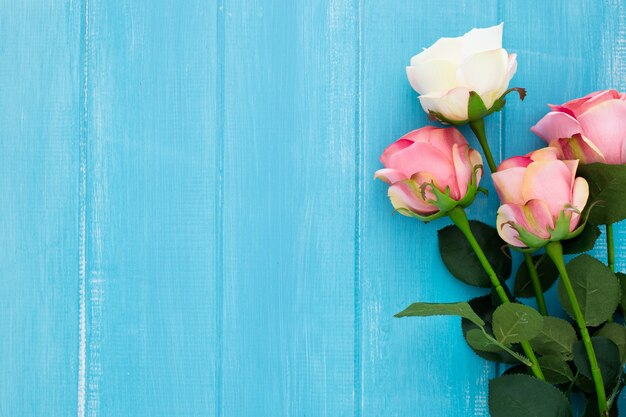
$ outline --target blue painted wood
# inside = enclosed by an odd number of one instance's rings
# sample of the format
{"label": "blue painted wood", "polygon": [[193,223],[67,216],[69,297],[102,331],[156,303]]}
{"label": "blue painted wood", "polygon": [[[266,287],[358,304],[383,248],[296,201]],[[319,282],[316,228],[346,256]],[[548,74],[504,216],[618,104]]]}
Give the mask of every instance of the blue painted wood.
{"label": "blue painted wood", "polygon": [[79,174],[78,148],[80,133],[81,99],[80,4],[69,1],[24,1],[2,2],[0,14],[0,140],[0,277],[0,415],[20,417],[35,416],[75,416],[77,406],[79,234],[78,212],[79,200],[78,178]]}
{"label": "blue painted wood", "polygon": [[[392,216],[384,184],[371,180],[383,148],[406,132],[428,123],[403,73],[410,57],[442,36],[458,36],[473,27],[505,22],[505,48],[518,53],[519,68],[513,84],[529,89],[525,103],[511,97],[504,112],[488,118],[488,136],[498,158],[524,153],[542,144],[527,129],[545,113],[547,102],[561,102],[600,88],[626,89],[626,6],[618,0],[569,2],[563,0],[532,4],[499,0],[415,1],[325,0],[302,2],[238,0],[133,2],[94,0],[57,2],[45,1],[3,2],[0,11],[1,124],[0,189],[1,271],[0,416],[262,416],[487,416],[487,380],[502,370],[476,357],[462,342],[458,318],[394,319],[392,315],[413,301],[460,301],[484,293],[455,281],[445,270],[435,248],[436,232],[446,221],[425,225],[400,216]],[[497,201],[494,193],[471,206],[470,216],[491,223]],[[618,268],[626,269],[626,254],[617,252]],[[626,229],[617,230],[620,242],[626,240]]]}
{"label": "blue painted wood", "polygon": [[86,293],[86,377],[83,404],[85,416],[212,416],[216,414],[216,351],[220,337],[216,331],[219,312],[217,286],[220,251],[219,224],[220,174],[216,156],[220,140],[217,115],[220,110],[218,76],[219,45],[217,32],[218,10],[214,3],[203,1],[186,2],[184,7],[175,1],[161,3],[90,0],[88,4],[87,50],[88,88],[87,192]]}
{"label": "blue painted wood", "polygon": [[230,0],[225,3],[224,158],[223,256],[224,268],[223,367],[223,416],[353,416],[355,412],[354,380],[355,376],[354,335],[355,200],[356,124],[358,120],[357,66],[358,58],[357,42],[358,10],[352,0],[339,0],[328,2],[301,2]]}

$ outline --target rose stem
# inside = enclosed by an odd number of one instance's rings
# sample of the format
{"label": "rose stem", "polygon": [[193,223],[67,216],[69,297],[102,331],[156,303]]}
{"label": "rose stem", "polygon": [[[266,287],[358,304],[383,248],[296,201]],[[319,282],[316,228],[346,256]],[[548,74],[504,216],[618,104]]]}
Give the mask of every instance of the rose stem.
{"label": "rose stem", "polygon": [[524,256],[525,262],[527,266],[532,284],[534,290],[538,308],[539,312],[544,316],[548,316],[547,308],[544,297],[543,292],[535,264],[530,253],[526,252],[525,251]]}
{"label": "rose stem", "polygon": [[486,136],[484,124],[484,119],[480,119],[476,120],[469,123],[471,129],[477,138],[481,146],[489,167],[492,173],[496,172],[497,168],[492,155]]}
{"label": "rose stem", "polygon": [[612,224],[606,224],[606,231],[607,253],[607,257],[608,265],[612,272],[615,272],[614,265],[614,246],[613,229]]}
{"label": "rose stem", "polygon": [[603,380],[596,356],[583,315],[567,272],[564,261],[561,242],[549,242],[546,248],[546,252],[555,264],[560,275],[572,307],[577,324],[579,328],[584,346],[586,350],[590,365],[592,377],[596,391],[600,416],[609,416],[608,408]]}
{"label": "rose stem", "polygon": [[[500,299],[503,304],[510,303],[510,300],[501,284],[500,280],[489,262],[471,230],[469,222],[463,208],[458,206],[447,213],[453,222],[461,231],[465,236],[473,249],[483,268],[489,277],[494,288]],[[534,352],[528,341],[524,341],[520,343],[526,355],[532,363],[531,369],[536,378],[541,380],[545,380],[543,373],[539,365]]]}

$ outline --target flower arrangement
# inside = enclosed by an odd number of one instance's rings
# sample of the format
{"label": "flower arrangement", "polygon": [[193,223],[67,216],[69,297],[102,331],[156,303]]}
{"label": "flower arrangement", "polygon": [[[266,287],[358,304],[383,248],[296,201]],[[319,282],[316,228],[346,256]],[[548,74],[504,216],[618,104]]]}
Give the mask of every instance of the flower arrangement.
{"label": "flower arrangement", "polygon": [[[517,57],[502,48],[502,24],[490,28],[474,29],[458,38],[442,38],[410,60],[406,75],[428,117],[446,126],[426,126],[408,133],[386,148],[380,158],[383,167],[374,176],[387,183],[390,200],[396,212],[426,222],[449,216],[453,224],[438,231],[439,248],[443,262],[452,275],[466,284],[491,289],[491,293],[465,302],[439,304],[416,301],[395,317],[446,315],[461,316],[464,340],[480,357],[512,366],[489,383],[489,408],[492,417],[513,417],[534,416],[559,417],[573,416],[571,400],[578,392],[586,397],[584,416],[617,416],[616,398],[626,383],[623,370],[626,363],[626,296],[626,275],[615,271],[612,225],[626,218],[626,94],[611,90],[600,91],[559,105],[550,105],[550,111],[530,129],[549,145],[523,156],[513,156],[496,165],[485,132],[484,119],[492,113],[504,110],[508,93],[517,92],[523,101],[526,93],[523,88],[508,88],[517,68]],[[502,204],[494,215],[495,227],[468,218],[465,209],[486,190],[479,185],[488,173]],[[571,320],[550,316],[544,294],[558,280],[558,301]],[[587,254],[600,235],[603,226],[607,242],[607,264]],[[482,150],[482,156],[454,126],[469,124]],[[522,259],[511,291],[506,282],[513,270],[511,251],[521,252]],[[533,297],[536,301],[536,309],[518,300]],[[575,255],[567,264],[564,255]]]}

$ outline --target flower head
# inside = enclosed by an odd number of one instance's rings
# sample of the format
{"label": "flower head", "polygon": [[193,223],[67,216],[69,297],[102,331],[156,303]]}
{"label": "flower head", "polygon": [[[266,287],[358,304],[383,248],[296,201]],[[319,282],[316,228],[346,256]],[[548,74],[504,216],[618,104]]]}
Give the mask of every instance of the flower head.
{"label": "flower head", "polygon": [[377,171],[374,176],[390,184],[388,194],[395,209],[402,214],[426,220],[431,220],[444,214],[458,205],[465,206],[470,204],[474,199],[482,173],[482,158],[476,150],[470,148],[465,138],[456,128],[437,128],[429,126],[408,133],[388,147],[379,158],[385,167]]}

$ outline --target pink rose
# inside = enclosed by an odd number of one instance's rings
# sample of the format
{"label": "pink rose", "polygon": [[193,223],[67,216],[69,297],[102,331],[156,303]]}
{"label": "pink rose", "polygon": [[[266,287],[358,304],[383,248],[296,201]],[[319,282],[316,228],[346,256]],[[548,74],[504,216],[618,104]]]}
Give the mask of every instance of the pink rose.
{"label": "pink rose", "polygon": [[576,229],[580,221],[580,214],[585,206],[589,195],[589,189],[586,179],[575,176],[578,164],[576,160],[558,160],[558,151],[553,148],[544,148],[523,156],[514,157],[504,161],[492,176],[493,182],[502,204],[497,213],[497,229],[502,239],[513,246],[539,248],[551,241],[557,241],[573,237],[583,228]]}
{"label": "pink rose", "polygon": [[395,209],[402,214],[426,220],[431,220],[459,205],[464,206],[469,205],[475,196],[482,172],[482,159],[479,152],[469,147],[467,141],[456,128],[437,128],[429,126],[410,132],[385,149],[380,159],[385,168],[377,171],[374,176],[390,184],[388,194]]}
{"label": "pink rose", "polygon": [[621,94],[615,90],[605,90],[590,94],[584,97],[570,101],[562,105],[550,105],[551,111],[530,129],[559,151],[559,158],[564,159],[580,159],[582,163],[588,163],[599,162],[611,164],[626,164],[626,94]]}

